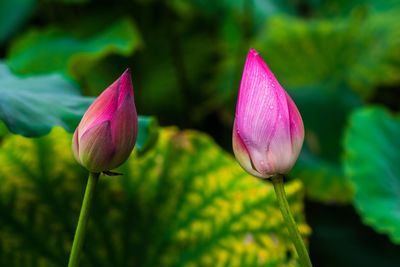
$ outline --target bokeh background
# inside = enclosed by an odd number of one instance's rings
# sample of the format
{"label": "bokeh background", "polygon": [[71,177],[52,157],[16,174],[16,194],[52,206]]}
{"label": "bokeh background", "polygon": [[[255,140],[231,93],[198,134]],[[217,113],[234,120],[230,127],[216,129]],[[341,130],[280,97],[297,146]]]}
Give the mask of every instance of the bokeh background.
{"label": "bokeh background", "polygon": [[125,176],[102,178],[84,250],[83,266],[297,266],[294,251],[282,222],[271,185],[247,175],[236,163],[231,154],[231,135],[236,99],[244,63],[249,47],[258,50],[283,86],[296,102],[303,117],[306,130],[305,144],[297,164],[286,180],[289,199],[301,232],[308,241],[312,261],[316,267],[361,266],[400,266],[400,84],[400,0],[220,0],[141,0],[119,1],[69,0],[0,0],[0,266],[66,266],[87,174],[74,160],[70,148],[71,134],[90,102],[128,67],[132,70],[137,109],[140,116],[140,136],[137,147],[128,162],[119,169]]}

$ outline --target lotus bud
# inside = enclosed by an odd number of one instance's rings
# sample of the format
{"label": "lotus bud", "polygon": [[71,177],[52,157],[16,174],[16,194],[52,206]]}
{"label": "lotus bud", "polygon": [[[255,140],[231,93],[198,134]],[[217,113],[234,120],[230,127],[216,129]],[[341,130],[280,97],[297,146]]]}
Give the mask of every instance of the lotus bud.
{"label": "lotus bud", "polygon": [[112,170],[125,162],[131,153],[135,144],[138,131],[138,121],[134,98],[133,88],[129,68],[124,73],[99,96],[95,100],[87,110],[75,131],[73,137],[72,147],[74,156],[79,163],[90,171],[96,173]]}
{"label": "lotus bud", "polygon": [[304,139],[304,128],[301,116],[294,102],[278,82],[274,75],[255,49],[250,49],[245,63],[237,102],[235,118],[233,129],[233,150],[236,158],[240,165],[249,173],[260,178],[268,178],[278,174],[286,174],[291,170],[299,155]]}

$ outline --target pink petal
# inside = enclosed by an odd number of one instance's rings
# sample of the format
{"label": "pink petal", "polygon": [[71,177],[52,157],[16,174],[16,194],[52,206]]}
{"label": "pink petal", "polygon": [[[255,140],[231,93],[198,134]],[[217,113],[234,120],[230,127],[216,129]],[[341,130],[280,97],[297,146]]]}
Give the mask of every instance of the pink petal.
{"label": "pink petal", "polygon": [[73,143],[73,151],[77,161],[89,170],[93,172],[99,172],[112,169],[123,163],[130,154],[135,144],[138,128],[137,114],[134,102],[133,88],[129,68],[123,74],[100,95],[87,110],[74,134]]}
{"label": "pink petal", "polygon": [[[278,173],[287,173],[296,161],[302,145],[304,136],[304,129],[300,114],[292,100],[279,83],[267,65],[254,49],[250,49],[243,72],[236,110],[235,123],[235,128],[247,152],[253,168],[260,174],[255,176],[267,178]],[[242,161],[246,159],[236,157],[246,171],[251,173]]]}
{"label": "pink petal", "polygon": [[134,97],[133,96],[133,87],[131,77],[130,69],[126,69],[125,71],[120,77],[117,81],[119,82],[118,87],[118,105],[121,105],[126,98],[130,96]]}
{"label": "pink petal", "polygon": [[294,157],[297,159],[302,147],[304,139],[304,126],[302,118],[300,113],[297,107],[294,102],[288,94],[286,92],[290,122],[290,133],[293,153],[295,153]]}
{"label": "pink petal", "polygon": [[79,150],[78,129],[79,128],[77,128],[74,133],[72,141],[72,146],[73,154],[76,160],[80,163]]}
{"label": "pink petal", "polygon": [[100,172],[106,170],[110,170],[109,165],[115,153],[115,149],[112,142],[111,129],[110,121],[105,121],[101,123],[94,126],[86,131],[79,139],[79,155],[80,161],[89,171],[94,172]]}
{"label": "pink petal", "polygon": [[127,94],[125,98],[117,110],[113,115],[111,120],[111,124],[112,142],[116,152],[112,161],[109,165],[113,168],[118,166],[124,162],[129,156],[135,144],[138,130],[138,123],[136,111],[132,93],[131,95]]}
{"label": "pink petal", "polygon": [[89,128],[95,125],[111,119],[114,113],[126,97],[131,96],[133,97],[132,83],[129,69],[127,69],[121,76],[104,91],[99,95],[88,109],[84,115],[79,125],[81,135]]}
{"label": "pink petal", "polygon": [[118,104],[118,89],[117,91],[118,84],[118,80],[117,80],[103,92],[95,100],[88,109],[84,115],[78,127],[79,129],[79,138],[87,131],[87,129],[111,119],[112,115],[117,108]]}
{"label": "pink petal", "polygon": [[262,174],[257,171],[254,167],[248,151],[242,140],[238,131],[236,127],[236,124],[234,124],[234,128],[232,138],[233,151],[237,160],[242,167],[244,169],[251,174],[258,177],[262,177]]}
{"label": "pink petal", "polygon": [[269,149],[272,138],[277,134],[283,139],[290,138],[290,133],[289,129],[285,129],[282,124],[288,117],[287,105],[284,91],[266,64],[253,48],[249,53],[248,57],[246,61],[243,73],[236,112],[236,119],[237,127],[246,146],[250,153],[256,168],[261,172],[263,172],[271,167],[265,159],[265,155]]}

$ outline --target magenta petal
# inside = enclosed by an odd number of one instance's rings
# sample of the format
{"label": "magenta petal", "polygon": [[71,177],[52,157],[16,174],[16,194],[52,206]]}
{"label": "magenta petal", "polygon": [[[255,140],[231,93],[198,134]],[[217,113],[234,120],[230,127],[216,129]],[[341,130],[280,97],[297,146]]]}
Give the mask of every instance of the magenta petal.
{"label": "magenta petal", "polygon": [[237,130],[235,124],[234,127],[232,138],[233,151],[239,163],[242,167],[244,169],[251,174],[258,177],[262,177],[262,174],[257,171],[254,167],[251,159],[246,147]]}
{"label": "magenta petal", "polygon": [[304,134],[304,127],[303,120],[301,117],[300,113],[292,99],[288,94],[286,94],[286,98],[287,100],[289,113],[290,121],[290,135],[292,138],[292,142],[294,147],[296,147],[299,151],[303,144]]}
{"label": "magenta petal", "polygon": [[107,171],[119,166],[128,158],[135,144],[138,128],[138,121],[136,109],[134,102],[133,88],[129,68],[123,74],[100,95],[87,110],[82,119],[74,134],[72,148],[75,156],[78,162],[92,172],[98,172]]}
{"label": "magenta petal", "polygon": [[130,71],[131,70],[127,69],[125,71],[120,77],[117,81],[118,83],[118,105],[121,105],[126,98],[132,96],[133,98],[133,86],[132,84]]}
{"label": "magenta petal", "polygon": [[79,136],[78,132],[78,128],[77,128],[74,133],[72,142],[72,146],[73,154],[75,158],[78,162],[80,162],[79,151],[79,145],[78,134]]}
{"label": "magenta petal", "polygon": [[117,80],[101,94],[95,100],[85,113],[78,127],[79,127],[80,133],[79,138],[85,133],[87,129],[92,127],[97,124],[101,124],[103,122],[111,119],[112,115],[118,107],[118,96],[117,92],[116,87]]}
{"label": "magenta petal", "polygon": [[133,97],[133,88],[129,69],[127,69],[121,76],[104,91],[96,99],[88,109],[84,115],[81,121],[79,126],[81,134],[85,132],[87,128],[91,127],[95,125],[111,119],[111,118],[118,107],[128,95]]}
{"label": "magenta petal", "polygon": [[112,143],[111,128],[110,121],[105,121],[87,130],[79,139],[79,152],[80,161],[89,171],[94,172],[101,172],[105,170],[109,170],[109,165],[115,153],[115,149]]}
{"label": "magenta petal", "polygon": [[[235,123],[234,127],[240,136],[252,162],[252,166],[262,177],[266,178],[279,173],[287,173],[291,169],[299,154],[304,138],[304,129],[300,114],[293,102],[286,92],[279,83],[271,71],[263,60],[255,50],[251,49],[248,54],[243,72],[236,109]],[[240,158],[237,158],[241,165],[245,165]]]}
{"label": "magenta petal", "polygon": [[112,141],[116,152],[110,165],[114,168],[118,166],[124,162],[129,156],[135,144],[138,131],[138,123],[136,111],[132,95],[127,95],[125,99],[121,104],[118,109],[113,115],[111,121]]}
{"label": "magenta petal", "polygon": [[286,93],[290,121],[289,122],[290,128],[290,132],[293,154],[294,152],[297,156],[294,156],[297,158],[300,152],[303,144],[304,138],[304,126],[302,118],[300,113],[295,104],[289,95]]}

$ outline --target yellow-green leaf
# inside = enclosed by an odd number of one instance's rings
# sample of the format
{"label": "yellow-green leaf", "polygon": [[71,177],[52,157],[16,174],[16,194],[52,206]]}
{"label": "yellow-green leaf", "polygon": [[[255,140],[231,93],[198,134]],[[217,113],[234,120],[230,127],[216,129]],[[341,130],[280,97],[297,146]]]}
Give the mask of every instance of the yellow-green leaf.
{"label": "yellow-green leaf", "polygon": [[[238,165],[232,157],[216,145],[208,135],[193,131],[179,131],[173,127],[161,130],[156,146],[140,158],[136,153],[118,170],[125,175],[118,177],[101,177],[93,210],[83,255],[82,266],[281,266],[297,266],[294,249],[288,235],[276,202],[273,187],[268,183],[247,175]],[[16,136],[7,136],[0,151],[0,237],[0,266],[23,266],[26,261],[43,266],[65,266],[83,193],[86,172],[75,163],[70,150],[70,135],[57,128],[49,135],[35,140]],[[310,230],[304,221],[303,208],[303,192],[301,183],[294,181],[287,184],[286,188],[291,207],[302,234],[307,237]]]}

